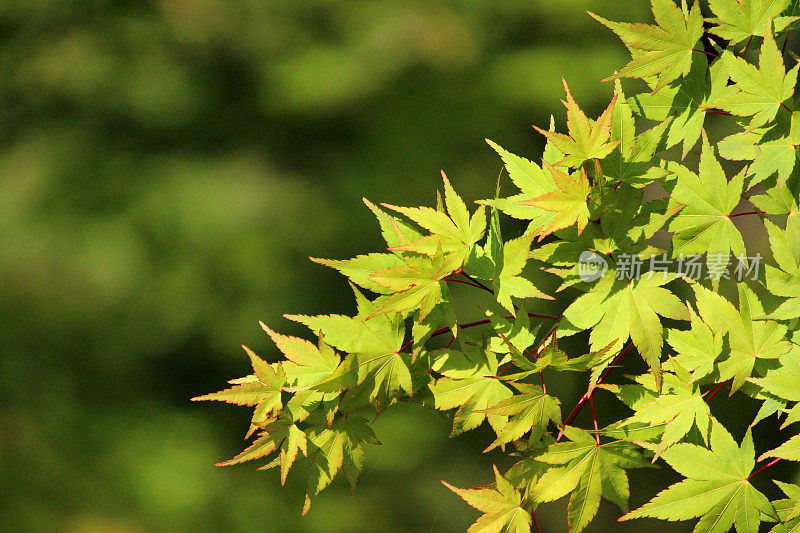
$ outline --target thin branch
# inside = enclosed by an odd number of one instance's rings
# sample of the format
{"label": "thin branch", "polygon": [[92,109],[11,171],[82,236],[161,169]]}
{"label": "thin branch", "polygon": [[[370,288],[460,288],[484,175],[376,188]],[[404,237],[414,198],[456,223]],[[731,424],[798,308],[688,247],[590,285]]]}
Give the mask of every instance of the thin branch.
{"label": "thin branch", "polygon": [[711,53],[704,50],[693,48],[692,51],[699,52],[704,54],[710,57],[715,57],[713,58],[719,57],[715,54]]}
{"label": "thin branch", "polygon": [[745,47],[740,55],[740,57],[743,57],[746,53],[749,47],[754,36],[751,33],[751,35],[747,42]]}
{"label": "thin branch", "polygon": [[493,290],[484,284],[474,278],[465,272],[462,271],[461,274],[465,277],[470,281],[475,284],[479,287],[493,294],[494,294],[494,290]]}
{"label": "thin branch", "polygon": [[750,215],[756,215],[761,214],[757,211],[751,211],[749,212],[745,212],[733,214],[728,215],[728,218],[732,218],[741,216]]}
{"label": "thin branch", "polygon": [[790,30],[787,30],[785,35],[784,42],[782,48],[782,52],[781,50],[782,55],[785,54],[786,49],[788,40],[789,32],[792,30],[788,29]]}
{"label": "thin branch", "polygon": [[[728,380],[719,384],[714,388],[707,391],[701,396],[705,398],[705,401],[707,404],[716,393],[732,380]],[[705,396],[708,395],[708,397]]]}
{"label": "thin branch", "polygon": [[709,108],[704,108],[705,112],[708,113],[721,115],[728,116],[733,116],[732,113],[715,109]]}
{"label": "thin branch", "polygon": [[541,533],[541,530],[538,524],[535,514],[535,513],[532,509],[531,514],[533,523],[535,527],[537,533]]}
{"label": "thin branch", "polygon": [[781,461],[781,458],[776,458],[771,461],[762,467],[755,471],[751,473],[747,479],[749,480],[750,479],[759,473],[780,461]]}
{"label": "thin branch", "polygon": [[593,426],[595,431],[595,435],[596,441],[599,446],[600,442],[600,437],[597,420],[593,400],[593,394],[589,399],[590,406],[592,414],[593,422]]}
{"label": "thin branch", "polygon": [[[606,369],[596,382],[595,387],[589,390],[584,394],[564,421],[564,425],[568,425],[580,412],[587,402],[591,397],[596,389],[597,385],[603,383],[610,372],[619,362],[622,358],[633,346],[633,344],[629,344],[626,348],[621,351]],[[560,431],[556,439],[556,442],[560,441],[563,436],[563,432]]]}

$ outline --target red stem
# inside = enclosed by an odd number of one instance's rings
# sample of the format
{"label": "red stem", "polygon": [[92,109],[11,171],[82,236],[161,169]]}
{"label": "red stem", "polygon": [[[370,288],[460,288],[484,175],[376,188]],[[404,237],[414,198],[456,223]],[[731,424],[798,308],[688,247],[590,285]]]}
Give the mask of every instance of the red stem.
{"label": "red stem", "polygon": [[788,37],[790,30],[787,30],[786,34],[785,35],[784,42],[782,48],[782,52],[781,50],[782,55],[786,53],[785,52],[788,40]]}
{"label": "red stem", "polygon": [[[537,345],[531,350],[526,350],[524,355],[527,357],[534,355],[538,358],[538,353],[544,345],[550,338],[552,334],[557,327],[556,323],[551,329]],[[497,374],[497,376],[504,374],[513,364],[513,362],[508,362]],[[543,378],[542,376],[543,386],[544,384]]]}
{"label": "red stem", "polygon": [[780,461],[781,461],[781,458],[775,458],[764,466],[753,472],[750,475],[747,479],[749,480],[750,479],[759,473]]}
{"label": "red stem", "polygon": [[594,406],[593,401],[593,394],[589,400],[592,415],[596,441],[599,446],[600,443],[600,439],[597,420]]}
{"label": "red stem", "polygon": [[745,212],[733,214],[728,215],[728,218],[732,218],[741,216],[750,215],[756,215],[760,213],[756,211],[751,211],[749,212]]}
{"label": "red stem", "polygon": [[732,113],[724,111],[709,108],[705,108],[705,112],[715,114],[728,116],[732,116]]}
{"label": "red stem", "polygon": [[752,40],[753,39],[753,35],[751,35],[747,42],[745,47],[740,55],[740,57],[743,57],[747,51]]}
{"label": "red stem", "polygon": [[538,524],[535,514],[535,513],[532,509],[531,513],[532,519],[537,533],[541,533],[541,530]]}
{"label": "red stem", "polygon": [[[589,390],[584,394],[564,421],[564,425],[568,425],[580,412],[587,402],[591,397],[596,389],[596,387],[590,391]],[[618,363],[621,359],[633,346],[633,344],[629,344],[626,348],[621,351],[598,379],[596,385],[603,383],[609,373]],[[558,442],[563,436],[563,432],[559,432],[555,442]]]}
{"label": "red stem", "polygon": [[692,51],[699,52],[711,57],[719,57],[715,54],[711,53],[704,50],[693,48]]}
{"label": "red stem", "polygon": [[732,380],[728,380],[724,382],[719,384],[714,388],[707,391],[701,396],[704,397],[708,394],[708,397],[704,399],[707,404],[715,394],[731,381]]}
{"label": "red stem", "polygon": [[494,294],[494,291],[490,288],[484,284],[474,278],[465,272],[462,271],[461,274],[465,277],[470,281],[479,287],[493,294]]}

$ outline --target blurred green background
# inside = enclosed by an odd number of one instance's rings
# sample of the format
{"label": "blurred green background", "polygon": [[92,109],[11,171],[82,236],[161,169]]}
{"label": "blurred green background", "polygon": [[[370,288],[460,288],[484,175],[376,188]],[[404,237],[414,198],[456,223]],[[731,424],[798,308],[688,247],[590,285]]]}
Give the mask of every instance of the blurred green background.
{"label": "blurred green background", "polygon": [[[307,256],[344,258],[380,247],[380,232],[360,197],[406,205],[433,202],[442,167],[468,201],[491,196],[501,163],[483,141],[486,136],[515,152],[535,158],[543,144],[529,124],[546,125],[552,112],[563,125],[562,75],[591,117],[606,105],[613,87],[598,82],[629,59],[618,39],[584,14],[587,8],[613,19],[649,21],[646,1],[344,1],[166,0],[151,2],[28,0],[0,3],[0,343],[0,528],[6,531],[132,532],[147,531],[462,531],[478,515],[439,483],[440,478],[462,486],[488,482],[496,456],[479,454],[490,438],[485,430],[449,441],[449,423],[437,414],[408,406],[391,409],[375,425],[384,446],[371,449],[355,496],[340,481],[316,499],[309,516],[299,519],[304,480],[299,469],[281,490],[276,472],[256,472],[253,464],[221,469],[212,465],[239,452],[248,418],[247,408],[189,403],[190,397],[222,388],[226,380],[249,372],[241,342],[271,360],[279,356],[258,325],[258,319],[285,333],[302,334],[282,313],[352,313],[352,294],[338,274],[307,261]],[[616,526],[617,510],[603,502],[594,531],[682,530],[655,522]],[[565,530],[562,501],[538,512],[544,532]],[[655,493],[647,473],[636,474],[632,503],[638,505]],[[566,389],[575,398],[582,383]]]}

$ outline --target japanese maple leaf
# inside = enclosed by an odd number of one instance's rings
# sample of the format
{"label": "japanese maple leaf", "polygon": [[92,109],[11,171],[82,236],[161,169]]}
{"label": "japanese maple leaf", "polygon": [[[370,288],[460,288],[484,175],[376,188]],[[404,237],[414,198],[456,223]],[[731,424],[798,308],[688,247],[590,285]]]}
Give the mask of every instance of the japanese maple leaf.
{"label": "japanese maple leaf", "polygon": [[767,264],[766,271],[766,284],[771,293],[788,299],[781,304],[769,317],[778,320],[790,320],[800,317],[800,212],[792,211],[786,219],[786,229],[782,230],[769,220],[765,220],[770,239],[770,243],[774,258],[779,268]]}
{"label": "japanese maple leaf", "polygon": [[624,469],[646,467],[650,464],[636,451],[631,443],[620,441],[599,444],[594,436],[583,430],[569,426],[564,426],[564,435],[571,441],[548,445],[544,453],[533,457],[537,461],[553,465],[564,465],[550,467],[537,481],[528,493],[537,502],[547,502],[556,500],[571,492],[568,508],[568,524],[570,533],[577,533],[583,530],[595,515],[602,497],[614,503],[624,512],[628,510],[629,487],[627,475]]}
{"label": "japanese maple leaf", "polygon": [[616,95],[611,101],[607,108],[596,121],[592,122],[579,107],[572,96],[566,81],[562,79],[566,95],[566,101],[561,100],[567,109],[567,123],[568,135],[546,130],[533,126],[537,131],[543,135],[564,154],[564,158],[555,164],[573,167],[578,167],[588,160],[605,158],[617,146],[618,142],[609,142],[612,115],[616,99]]}
{"label": "japanese maple leaf", "polygon": [[328,486],[341,469],[350,484],[354,488],[364,460],[363,444],[380,444],[366,419],[338,417],[330,425],[323,419],[315,426],[309,429],[307,446],[310,465],[308,484],[302,515],[309,511],[312,497]]}
{"label": "japanese maple leaf", "polygon": [[660,145],[665,132],[670,124],[670,118],[664,117],[660,124],[637,135],[632,109],[622,90],[618,79],[616,85],[616,91],[617,103],[614,109],[612,122],[611,139],[619,142],[618,148],[608,155],[602,163],[602,171],[608,182],[617,186],[621,182],[641,187],[666,174],[666,171],[653,163],[654,154]]}
{"label": "japanese maple leaf", "polygon": [[796,485],[782,482],[777,480],[773,480],[781,489],[788,498],[771,502],[777,513],[780,523],[775,526],[769,533],[796,533],[800,527],[800,488]]}
{"label": "japanese maple leaf", "polygon": [[556,213],[547,226],[538,230],[539,235],[537,240],[540,241],[555,231],[576,225],[578,234],[580,234],[586,226],[590,216],[588,203],[591,187],[585,171],[581,169],[571,175],[545,163],[546,167],[558,189],[534,198],[519,202],[525,205],[531,205],[547,211]]}
{"label": "japanese maple leaf", "polygon": [[442,174],[445,192],[444,199],[444,208],[436,209],[425,207],[402,207],[386,204],[381,205],[404,215],[422,228],[428,230],[430,234],[398,245],[390,248],[391,251],[408,251],[433,256],[440,251],[446,254],[452,261],[452,270],[456,270],[466,259],[475,243],[482,237],[486,227],[485,207],[481,206],[470,216],[465,203],[455,192],[443,171]]}
{"label": "japanese maple leaf", "polygon": [[498,303],[508,310],[512,315],[517,314],[511,297],[523,299],[530,298],[554,299],[541,291],[528,279],[520,275],[527,264],[533,234],[528,234],[502,243],[496,209],[493,213],[487,243],[482,247],[477,247],[465,266],[465,270],[478,277],[490,281]]}
{"label": "japanese maple leaf", "polygon": [[462,350],[458,351],[450,349],[443,350],[432,369],[443,376],[428,387],[432,395],[433,407],[443,411],[458,408],[454,417],[453,429],[451,435],[456,435],[477,427],[486,419],[498,434],[508,421],[508,417],[500,414],[483,412],[486,408],[493,406],[511,397],[513,393],[497,378],[498,364],[496,356],[493,352],[462,343]]}
{"label": "japanese maple leaf", "polygon": [[570,334],[592,328],[590,340],[593,351],[599,350],[614,341],[619,341],[618,348],[630,338],[653,373],[656,383],[660,383],[662,349],[663,345],[663,328],[658,315],[673,319],[688,320],[689,316],[685,305],[671,292],[661,286],[674,280],[674,276],[666,276],[656,273],[651,276],[647,274],[631,281],[615,280],[614,271],[610,270],[592,288],[589,292],[576,299],[563,313],[566,324],[558,329],[560,334]]}
{"label": "japanese maple leaf", "polygon": [[673,241],[673,257],[708,254],[726,258],[732,252],[739,257],[746,257],[746,249],[741,234],[729,216],[739,203],[744,187],[744,171],[740,172],[729,182],[706,137],[704,137],[698,175],[681,165],[677,167],[677,183],[671,195],[673,200],[686,206],[671,222],[668,229],[674,232]]}
{"label": "japanese maple leaf", "polygon": [[731,394],[740,388],[751,375],[757,363],[762,359],[776,359],[791,350],[791,343],[786,339],[787,331],[786,327],[778,322],[770,320],[753,320],[764,315],[764,310],[756,295],[743,283],[738,284],[739,294],[739,310],[732,303],[722,296],[696,283],[693,284],[699,314],[713,330],[724,330],[728,335],[730,347],[728,357],[719,362],[720,381],[732,379]]}
{"label": "japanese maple leaf", "polygon": [[338,391],[327,393],[313,389],[314,386],[329,377],[338,368],[340,361],[340,356],[320,338],[317,345],[300,338],[278,334],[262,323],[259,323],[287,359],[280,364],[287,379],[283,391],[295,393],[286,404],[286,409],[291,415],[293,422],[300,422],[309,416],[310,412],[317,408],[321,402],[332,402],[338,397]]}
{"label": "japanese maple leaf", "polygon": [[356,292],[359,303],[359,314],[353,317],[338,315],[307,316],[303,315],[284,315],[289,319],[304,324],[314,332],[321,333],[329,344],[348,354],[332,375],[314,386],[314,389],[325,392],[334,392],[346,387],[361,385],[369,387],[369,400],[390,401],[393,396],[402,390],[410,395],[414,392],[409,368],[410,356],[400,352],[403,343],[405,328],[400,315],[396,313],[388,314],[378,314],[368,319],[377,309],[376,304],[368,300]]}
{"label": "japanese maple leaf", "polygon": [[285,374],[281,364],[269,364],[245,346],[242,346],[248,355],[250,359],[254,374],[230,381],[233,386],[221,391],[192,398],[192,401],[219,401],[242,406],[256,406],[246,438],[250,436],[256,429],[266,423],[274,413],[278,413],[282,407],[281,391],[285,383]]}
{"label": "japanese maple leaf", "polygon": [[271,468],[280,465],[281,477],[281,485],[284,485],[289,471],[299,452],[307,457],[307,437],[304,431],[291,422],[284,420],[277,420],[266,425],[255,440],[244,450],[232,459],[217,464],[216,466],[228,466],[264,457],[279,449],[279,454],[274,460],[259,469],[260,470]]}
{"label": "japanese maple leaf", "polygon": [[527,232],[531,233],[543,227],[547,227],[556,215],[554,211],[549,211],[524,202],[551,192],[557,191],[558,189],[551,175],[545,172],[542,167],[529,160],[511,153],[487,139],[487,143],[501,156],[507,172],[512,181],[520,191],[520,193],[506,198],[497,198],[478,202],[493,207],[514,218],[530,221]]}
{"label": "japanese maple leaf", "polygon": [[690,373],[694,382],[713,373],[717,366],[718,359],[722,356],[725,333],[723,330],[713,331],[710,326],[704,322],[690,305],[688,309],[691,321],[691,327],[687,330],[670,329],[666,331],[666,342],[678,353],[673,359]]}
{"label": "japanese maple leaf", "polygon": [[629,394],[631,389],[643,388],[656,394],[630,394],[639,399],[630,405],[635,412],[619,427],[625,427],[634,424],[640,424],[637,428],[661,426],[663,430],[656,449],[656,457],[680,440],[696,425],[703,439],[707,442],[711,417],[709,407],[700,393],[699,383],[689,383],[690,375],[682,369],[682,377],[669,373],[664,373],[664,383],[661,394],[658,394],[651,375],[638,378],[640,385],[624,385],[620,388]]}
{"label": "japanese maple leaf", "polygon": [[707,19],[709,23],[717,24],[708,31],[736,45],[746,39],[750,40],[755,36],[763,37],[772,36],[773,32],[780,32],[799,17],[789,16],[780,16],[789,5],[790,0],[709,0],[709,6],[716,17]]}
{"label": "japanese maple leaf", "polygon": [[500,402],[495,405],[483,410],[483,412],[497,414],[509,417],[508,421],[501,431],[497,438],[484,452],[521,438],[526,433],[531,432],[531,441],[538,441],[551,420],[560,426],[561,420],[560,402],[557,398],[547,395],[540,386],[523,383],[511,383],[520,393]]}
{"label": "japanese maple leaf", "polygon": [[691,443],[679,443],[666,450],[661,457],[675,470],[686,478],[662,491],[649,502],[618,519],[622,521],[636,518],[649,517],[673,521],[700,518],[695,528],[695,533],[728,532],[734,525],[738,533],[758,533],[762,513],[777,520],[775,511],[767,498],[750,484],[749,477],[755,465],[755,456],[750,428],[739,447],[721,423],[715,422],[712,426],[709,449]]}
{"label": "japanese maple leaf", "polygon": [[780,187],[789,179],[796,165],[798,145],[800,147],[800,113],[794,112],[789,115],[784,113],[780,115],[767,127],[750,129],[729,136],[721,140],[718,144],[720,155],[726,159],[731,160],[744,161],[748,160],[753,162],[747,167],[747,175],[752,176],[748,185],[752,187],[773,175],[777,175],[777,182]]}
{"label": "japanese maple leaf", "polygon": [[612,78],[657,78],[653,91],[657,92],[666,85],[689,71],[695,46],[704,33],[702,13],[697,1],[688,12],[684,12],[671,0],[652,0],[652,10],[656,25],[624,23],[610,21],[590,12],[591,16],[615,32],[622,40],[631,52],[632,60]]}
{"label": "japanese maple leaf", "polygon": [[666,148],[682,143],[682,159],[686,156],[700,138],[708,111],[712,103],[737,90],[728,84],[728,73],[721,60],[715,60],[709,68],[705,55],[695,54],[688,74],[677,82],[662,88],[657,92],[638,94],[629,100],[631,107],[640,115],[646,118],[662,122],[672,119],[668,126],[668,130],[665,141]]}
{"label": "japanese maple leaf", "polygon": [[367,319],[370,319],[379,314],[403,312],[419,308],[418,320],[422,321],[438,304],[442,302],[447,289],[444,278],[453,272],[453,265],[443,253],[440,251],[431,257],[408,255],[402,258],[404,264],[400,266],[390,266],[384,269],[373,272],[370,276],[371,280],[390,291],[391,295],[380,303]]}
{"label": "japanese maple leaf", "polygon": [[495,480],[495,488],[486,487],[467,489],[457,488],[444,481],[441,482],[449,489],[458,495],[467,503],[484,514],[473,524],[468,529],[468,533],[493,533],[497,532],[518,533],[526,533],[530,532],[532,505],[523,501],[522,495],[493,465]]}
{"label": "japanese maple leaf", "polygon": [[769,32],[761,45],[758,68],[729,51],[725,51],[720,57],[727,70],[731,80],[739,91],[725,96],[713,103],[714,106],[736,115],[745,117],[752,116],[749,127],[754,128],[761,126],[773,120],[782,106],[791,112],[784,102],[793,97],[798,74],[798,65],[786,72],[781,54],[771,34]]}

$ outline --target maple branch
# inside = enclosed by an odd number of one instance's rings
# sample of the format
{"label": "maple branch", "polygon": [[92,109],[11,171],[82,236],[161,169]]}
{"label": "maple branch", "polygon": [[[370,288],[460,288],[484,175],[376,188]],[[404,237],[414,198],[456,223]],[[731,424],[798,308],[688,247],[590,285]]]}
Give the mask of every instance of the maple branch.
{"label": "maple branch", "polygon": [[[595,387],[589,390],[583,395],[564,421],[564,425],[568,425],[580,412],[592,395],[599,384],[603,383],[610,371],[618,364],[621,359],[633,346],[632,342],[620,352],[597,380]],[[559,442],[563,436],[563,432],[560,430],[555,442]]]}
{"label": "maple branch", "polygon": [[745,47],[740,55],[740,57],[743,57],[747,51],[749,47],[754,36],[751,33],[751,35],[747,42]]}
{"label": "maple branch", "polygon": [[728,215],[728,218],[732,218],[741,216],[750,215],[756,215],[761,214],[757,211],[748,211],[750,212],[745,212],[734,214],[732,214]]}
{"label": "maple branch", "polygon": [[[443,280],[450,281],[460,283],[473,287],[478,288],[485,288],[480,285],[474,284],[467,280],[465,280],[454,278],[449,277],[451,276],[446,276]],[[492,293],[491,289],[489,289]]]}
{"label": "maple branch", "polygon": [[705,112],[715,114],[727,116],[733,116],[732,113],[715,109],[709,108],[704,108]]}
{"label": "maple branch", "polygon": [[762,467],[755,471],[751,473],[747,479],[748,480],[749,480],[756,475],[766,469],[780,461],[781,461],[781,458],[776,458],[771,461]]}
{"label": "maple branch", "polygon": [[[732,380],[728,380],[721,383],[714,388],[707,391],[700,396],[705,398],[705,402],[708,403],[715,394]],[[706,399],[706,395],[709,395]]]}
{"label": "maple branch", "polygon": [[592,414],[593,422],[593,426],[595,431],[595,435],[596,441],[599,446],[600,442],[600,438],[595,410],[593,400],[593,394],[589,399],[590,406]]}
{"label": "maple branch", "polygon": [[717,55],[710,52],[708,52],[704,50],[693,48],[692,47],[692,51],[699,52],[711,57],[715,58],[718,57]]}
{"label": "maple branch", "polygon": [[788,29],[790,30],[787,30],[785,36],[784,41],[781,52],[782,55],[785,54],[787,44],[788,40],[789,32],[792,30]]}
{"label": "maple branch", "polygon": [[536,518],[535,513],[532,509],[531,512],[531,514],[533,523],[535,527],[537,533],[541,533],[541,530],[539,526]]}
{"label": "maple branch", "polygon": [[479,287],[493,294],[494,294],[494,290],[493,290],[484,284],[474,278],[462,270],[461,274],[465,277],[470,281],[475,284]]}

